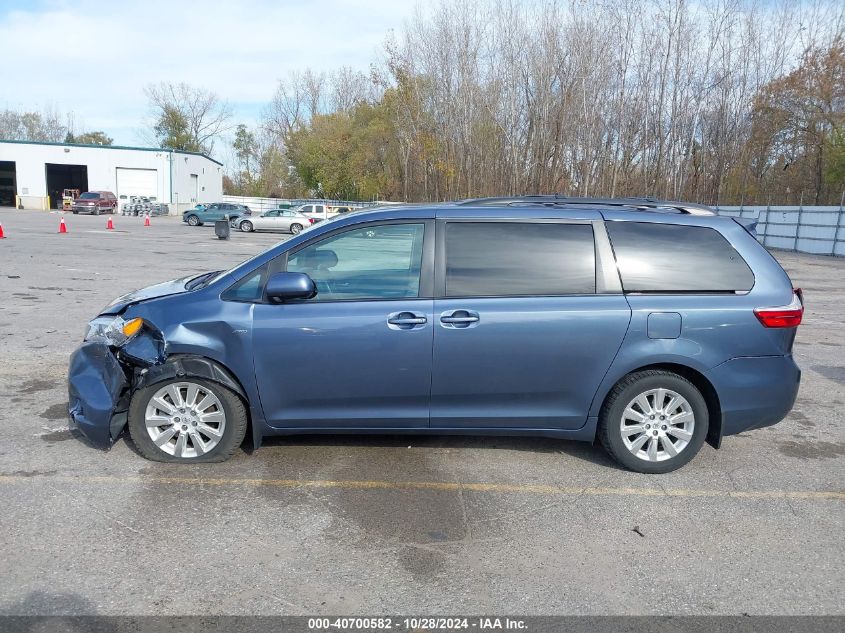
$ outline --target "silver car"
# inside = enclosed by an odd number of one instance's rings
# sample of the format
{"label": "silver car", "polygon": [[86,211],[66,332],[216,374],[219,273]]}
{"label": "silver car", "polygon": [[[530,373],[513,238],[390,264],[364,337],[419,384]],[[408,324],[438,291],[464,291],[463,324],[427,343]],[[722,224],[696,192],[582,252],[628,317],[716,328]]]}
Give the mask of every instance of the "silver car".
{"label": "silver car", "polygon": [[235,221],[234,226],[244,232],[249,232],[258,230],[279,231],[289,232],[295,235],[312,225],[312,219],[293,210],[281,209],[273,209],[256,216],[242,216]]}

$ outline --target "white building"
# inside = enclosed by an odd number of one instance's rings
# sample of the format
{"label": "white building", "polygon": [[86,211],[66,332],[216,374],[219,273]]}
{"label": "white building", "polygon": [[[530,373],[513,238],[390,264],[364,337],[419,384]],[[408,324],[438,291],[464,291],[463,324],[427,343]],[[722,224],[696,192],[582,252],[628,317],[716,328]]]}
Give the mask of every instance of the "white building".
{"label": "white building", "polygon": [[114,192],[121,204],[133,196],[145,196],[170,205],[170,213],[175,214],[198,203],[218,202],[222,197],[223,164],[203,154],[163,149],[0,140],[0,206],[16,206],[29,209],[46,209],[60,206],[63,189],[78,189],[82,192],[103,190]]}

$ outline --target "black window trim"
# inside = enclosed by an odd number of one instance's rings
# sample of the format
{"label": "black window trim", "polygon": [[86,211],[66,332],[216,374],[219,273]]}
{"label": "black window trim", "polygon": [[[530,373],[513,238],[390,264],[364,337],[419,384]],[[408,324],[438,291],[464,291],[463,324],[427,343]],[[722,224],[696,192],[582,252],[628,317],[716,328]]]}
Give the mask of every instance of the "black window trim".
{"label": "black window trim", "polygon": [[[431,218],[404,218],[392,220],[375,220],[350,224],[317,235],[292,249],[279,254],[278,256],[245,274],[222,292],[220,296],[221,300],[243,303],[279,305],[268,300],[265,294],[266,283],[270,275],[287,270],[288,258],[306,247],[329,238],[335,235],[372,226],[381,226],[403,224],[424,224],[422,262],[420,272],[420,284],[418,296],[412,297],[353,299],[335,299],[317,302],[323,304],[365,302],[388,302],[434,299],[434,257],[436,230],[435,220]],[[259,300],[244,300],[225,296],[261,269],[264,268],[261,281],[262,295]],[[313,304],[312,300],[290,301],[283,305],[295,305],[301,303]]]}
{"label": "black window trim", "polygon": [[[707,290],[703,289],[691,290],[678,289],[674,290],[624,290],[624,284],[621,289],[625,296],[745,296],[751,293],[756,285],[756,274],[753,268],[746,259],[736,248],[726,235],[713,226],[703,224],[684,222],[661,222],[650,219],[637,219],[619,219],[605,220],[605,223],[615,222],[624,223],[634,223],[702,228],[714,231],[733,249],[748,268],[752,276],[752,286],[747,290]],[[612,243],[610,232],[606,231],[607,237],[609,241],[613,256],[613,264],[617,271],[621,284],[622,274],[618,266],[615,248]]]}
{"label": "black window trim", "polygon": [[[599,231],[605,234],[602,220],[555,218],[531,218],[495,217],[491,218],[477,217],[453,218],[437,218],[435,262],[435,299],[466,300],[500,298],[550,298],[573,297],[592,297],[600,295],[621,294],[621,284],[617,289],[604,281],[607,277],[603,271],[608,255],[599,237]],[[588,225],[592,227],[595,261],[594,280],[596,290],[592,293],[544,294],[507,294],[485,295],[446,295],[446,227],[447,223],[479,223],[488,224],[493,223],[516,224],[563,224]]]}

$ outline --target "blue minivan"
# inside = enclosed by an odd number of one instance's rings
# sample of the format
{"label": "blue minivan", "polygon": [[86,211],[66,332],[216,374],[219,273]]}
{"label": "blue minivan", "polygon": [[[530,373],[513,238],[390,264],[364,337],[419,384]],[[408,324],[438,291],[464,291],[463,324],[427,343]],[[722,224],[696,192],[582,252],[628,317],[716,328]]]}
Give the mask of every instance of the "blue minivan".
{"label": "blue minivan", "polygon": [[[755,239],[752,227],[697,206],[643,199],[595,200],[549,196],[475,200],[439,205],[399,206],[344,214],[322,223],[232,268],[155,285],[120,297],[91,322],[83,344],[72,356],[69,372],[69,414],[95,445],[110,446],[126,427],[141,455],[156,461],[188,463],[225,461],[250,433],[255,448],[269,435],[326,433],[529,435],[600,442],[620,465],[644,473],[667,473],[690,461],[706,441],[718,449],[723,437],[780,422],[793,406],[801,376],[790,351],[803,314],[803,299],[779,264]],[[326,375],[318,388],[303,388],[302,376]]]}

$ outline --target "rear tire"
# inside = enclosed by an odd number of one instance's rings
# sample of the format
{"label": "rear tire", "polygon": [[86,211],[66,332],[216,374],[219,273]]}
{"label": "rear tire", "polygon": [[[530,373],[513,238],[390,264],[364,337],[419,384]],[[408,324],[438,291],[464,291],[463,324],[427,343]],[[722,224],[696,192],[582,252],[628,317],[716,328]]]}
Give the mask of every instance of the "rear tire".
{"label": "rear tire", "polygon": [[663,370],[645,370],[628,375],[613,388],[605,401],[600,414],[598,437],[607,451],[616,461],[627,469],[646,474],[659,474],[671,472],[690,462],[699,451],[706,438],[709,422],[708,408],[702,394],[690,381],[675,373]]}
{"label": "rear tire", "polygon": [[[245,405],[237,394],[218,383],[190,376],[185,376],[150,385],[135,392],[130,402],[128,420],[128,427],[131,439],[142,456],[153,461],[190,464],[195,463],[221,462],[229,459],[244,439],[247,426],[247,414]],[[173,410],[171,414],[164,414],[164,409],[153,401],[156,394],[172,388],[187,401],[182,408],[176,399],[168,395],[164,395],[165,405],[169,402]],[[151,407],[159,410],[157,414],[163,414],[160,427],[151,426],[148,419]],[[201,402],[211,402],[204,411],[212,413],[195,414],[191,411],[202,407]],[[188,429],[181,447],[179,441],[183,429]],[[203,445],[208,449],[201,453],[195,446]],[[219,438],[213,434],[222,426],[222,432]],[[193,402],[190,398],[191,388],[195,389]],[[179,418],[179,422],[172,422],[170,417]],[[158,438],[161,448],[153,438],[154,434]],[[194,438],[200,433],[198,442]],[[158,403],[163,398],[159,394]]]}
{"label": "rear tire", "polygon": [[293,223],[290,227],[290,230],[293,235],[297,235],[303,230],[303,226],[297,223]]}

